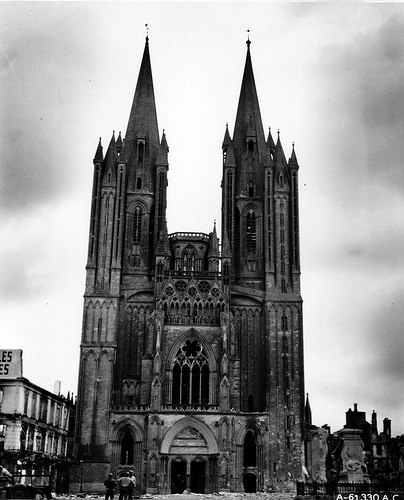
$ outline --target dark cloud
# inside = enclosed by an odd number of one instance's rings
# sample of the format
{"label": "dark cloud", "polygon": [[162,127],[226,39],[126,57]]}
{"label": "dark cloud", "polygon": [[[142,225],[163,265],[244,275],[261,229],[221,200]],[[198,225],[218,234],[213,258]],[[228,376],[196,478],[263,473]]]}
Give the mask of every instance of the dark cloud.
{"label": "dark cloud", "polygon": [[0,207],[5,214],[12,215],[56,200],[67,193],[72,184],[79,165],[74,159],[79,143],[81,102],[85,101],[84,89],[88,90],[91,72],[95,63],[92,59],[93,46],[87,42],[82,44],[80,27],[82,7],[69,5],[63,7],[38,3],[19,3],[2,11],[15,29],[8,28],[3,20],[5,34],[1,49],[2,89],[6,98],[2,102],[2,111],[0,119],[0,128],[2,155],[2,175],[0,191]]}
{"label": "dark cloud", "polygon": [[379,366],[384,377],[392,381],[397,379],[401,384],[404,379],[404,364],[402,361],[404,358],[404,286],[387,290],[385,292],[378,302],[374,304],[374,312],[370,317],[371,321],[367,321],[367,329],[368,333],[366,340],[372,349],[372,362],[375,367]]}

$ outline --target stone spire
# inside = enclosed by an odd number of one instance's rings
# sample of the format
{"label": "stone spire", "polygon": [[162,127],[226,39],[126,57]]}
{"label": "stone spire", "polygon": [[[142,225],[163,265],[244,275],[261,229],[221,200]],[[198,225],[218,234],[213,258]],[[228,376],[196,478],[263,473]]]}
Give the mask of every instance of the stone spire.
{"label": "stone spire", "polygon": [[141,65],[138,78],[132,106],[129,117],[127,129],[125,137],[126,147],[126,155],[129,159],[136,150],[136,141],[140,138],[145,138],[147,142],[148,158],[151,165],[153,165],[157,156],[160,143],[154,92],[149,49],[149,40],[147,36]]}
{"label": "stone spire", "polygon": [[258,147],[258,151],[261,161],[265,159],[265,146],[266,142],[263,128],[258,98],[252,66],[250,48],[251,41],[247,40],[247,53],[240,94],[233,137],[233,145],[238,163],[241,159],[245,146],[247,135],[253,133]]}

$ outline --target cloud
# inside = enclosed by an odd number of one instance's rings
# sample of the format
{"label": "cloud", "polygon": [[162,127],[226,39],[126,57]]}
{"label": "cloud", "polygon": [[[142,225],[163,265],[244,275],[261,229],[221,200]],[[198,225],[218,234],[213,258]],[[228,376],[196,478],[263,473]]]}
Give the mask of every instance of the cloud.
{"label": "cloud", "polygon": [[401,34],[404,28],[404,12],[401,8],[395,15],[385,18],[381,25],[347,40],[327,44],[320,52],[317,69],[319,77],[318,85],[327,90],[327,94],[322,93],[323,109],[334,125],[332,129],[334,144],[339,145],[339,153],[340,167],[359,188],[362,183],[372,182],[384,185],[400,191],[404,191],[404,170],[401,165],[404,154],[404,89],[402,83],[404,76],[404,50]]}
{"label": "cloud", "polygon": [[82,126],[80,116],[86,92],[90,86],[89,78],[95,62],[91,56],[94,49],[92,44],[82,43],[85,36],[80,29],[82,5],[59,6],[24,3],[20,5],[14,3],[12,7],[2,7],[2,12],[14,30],[3,21],[2,60],[2,89],[7,98],[3,102],[0,124],[2,143],[2,165],[0,193],[0,209],[6,214],[16,215],[56,200],[67,193],[73,183],[79,166],[74,159],[78,148],[77,134]]}

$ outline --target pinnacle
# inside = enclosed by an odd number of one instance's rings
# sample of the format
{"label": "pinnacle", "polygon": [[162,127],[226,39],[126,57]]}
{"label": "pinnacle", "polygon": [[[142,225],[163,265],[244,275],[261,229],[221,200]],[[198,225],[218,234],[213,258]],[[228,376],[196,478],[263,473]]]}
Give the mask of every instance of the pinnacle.
{"label": "pinnacle", "polygon": [[101,142],[101,138],[100,136],[98,145],[95,155],[93,162],[102,162],[103,160],[103,150]]}

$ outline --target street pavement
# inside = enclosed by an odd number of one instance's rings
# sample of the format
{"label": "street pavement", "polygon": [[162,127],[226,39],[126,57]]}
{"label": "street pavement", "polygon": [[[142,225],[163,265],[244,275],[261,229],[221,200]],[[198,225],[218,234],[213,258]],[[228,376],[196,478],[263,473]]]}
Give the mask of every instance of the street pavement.
{"label": "street pavement", "polygon": [[[291,492],[287,493],[283,492],[274,492],[272,493],[231,493],[209,494],[186,493],[180,494],[156,495],[145,494],[140,497],[140,500],[294,500],[296,496],[296,492]],[[92,494],[86,495],[65,495],[56,496],[57,500],[71,500],[75,499],[94,500],[104,500],[104,496]],[[114,500],[118,500],[118,495],[115,495]]]}

